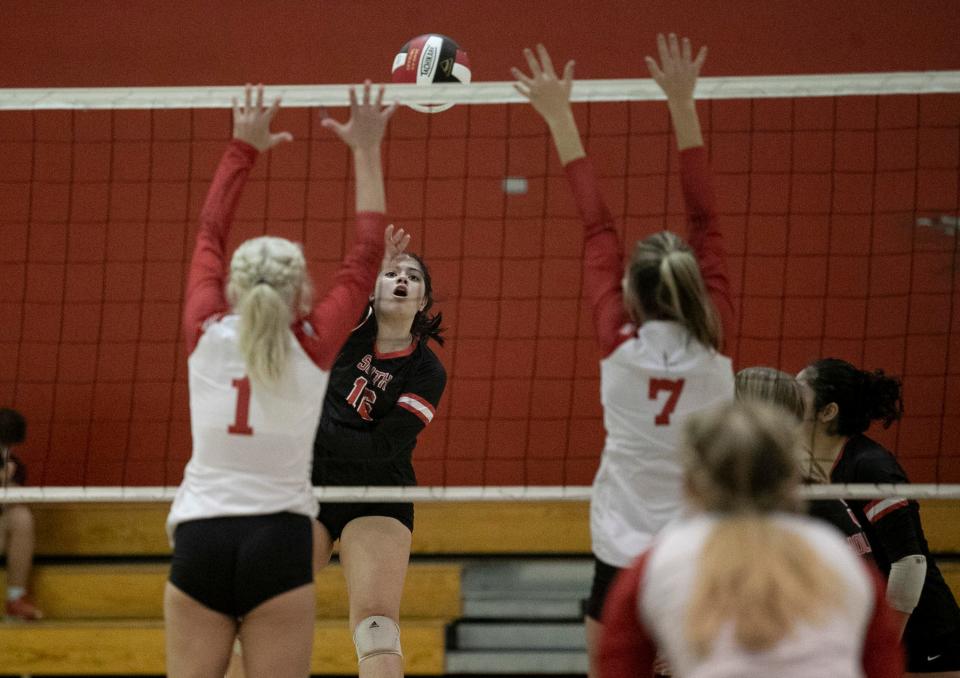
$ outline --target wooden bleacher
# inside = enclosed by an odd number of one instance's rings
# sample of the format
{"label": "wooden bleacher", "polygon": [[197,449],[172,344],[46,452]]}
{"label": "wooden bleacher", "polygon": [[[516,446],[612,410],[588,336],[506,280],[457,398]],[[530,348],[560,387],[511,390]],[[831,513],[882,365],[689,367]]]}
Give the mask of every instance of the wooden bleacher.
{"label": "wooden bleacher", "polygon": [[[47,618],[44,622],[0,624],[0,674],[67,675],[159,675],[164,673],[162,592],[168,569],[169,546],[163,528],[168,504],[48,504],[35,506],[38,565],[34,572],[33,591]],[[418,504],[412,557],[402,607],[405,662],[407,675],[440,675],[444,673],[446,626],[461,615],[461,566],[455,558],[470,555],[589,555],[588,506],[582,502],[548,502],[514,503],[464,502]],[[347,621],[347,600],[340,566],[332,564],[316,578],[318,611],[312,671],[316,674],[351,674],[357,670]],[[922,514],[928,539],[934,552],[960,555],[960,501],[922,502]],[[940,566],[956,594],[960,594],[960,560],[943,559]],[[444,556],[451,561],[436,561],[422,556]]]}

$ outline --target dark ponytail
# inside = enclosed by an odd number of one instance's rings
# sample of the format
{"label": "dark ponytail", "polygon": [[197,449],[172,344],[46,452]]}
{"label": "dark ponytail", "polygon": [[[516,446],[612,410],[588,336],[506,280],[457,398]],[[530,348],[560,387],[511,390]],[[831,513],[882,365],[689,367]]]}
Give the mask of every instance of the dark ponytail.
{"label": "dark ponytail", "polygon": [[404,253],[417,262],[423,274],[425,307],[415,315],[410,333],[424,340],[432,339],[443,347],[445,340],[442,333],[446,330],[442,326],[442,311],[431,315],[429,312],[434,303],[433,295],[432,280],[429,270],[423,259],[419,255],[409,252]]}
{"label": "dark ponytail", "polygon": [[858,369],[848,362],[834,358],[826,358],[815,362],[806,369],[806,380],[815,393],[814,408],[816,413],[832,402],[837,404],[839,410],[836,422],[836,430],[831,432],[837,435],[852,436],[865,432],[873,421],[880,421],[886,429],[903,415],[902,389],[900,379],[886,375],[881,368],[870,372]]}

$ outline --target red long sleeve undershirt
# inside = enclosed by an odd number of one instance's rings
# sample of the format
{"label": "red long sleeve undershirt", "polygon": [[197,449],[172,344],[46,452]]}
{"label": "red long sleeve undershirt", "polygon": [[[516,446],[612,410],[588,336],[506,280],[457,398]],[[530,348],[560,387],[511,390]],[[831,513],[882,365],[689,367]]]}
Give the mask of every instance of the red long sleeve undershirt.
{"label": "red long sleeve undershirt", "polygon": [[[217,168],[200,215],[200,226],[188,276],[184,314],[184,331],[188,352],[192,352],[203,333],[203,323],[211,317],[229,311],[225,290],[229,264],[226,254],[226,245],[230,227],[243,189],[259,153],[254,147],[234,139],[228,146]],[[384,253],[383,233],[385,225],[385,216],[377,212],[360,212],[356,215],[357,235],[355,242],[335,276],[334,285],[324,297],[315,303],[307,319],[314,331],[310,334],[298,320],[292,329],[298,340],[314,362],[323,369],[328,370],[366,304],[374,285]]]}
{"label": "red long sleeve undershirt", "polygon": [[[631,321],[624,308],[621,284],[624,270],[624,254],[611,214],[602,197],[592,165],[587,158],[580,158],[566,165],[565,170],[584,224],[585,270],[585,289],[593,309],[594,325],[603,353],[608,356],[625,338],[620,330]],[[734,313],[729,280],[726,270],[723,236],[718,226],[712,179],[704,147],[695,147],[680,152],[681,182],[687,214],[688,231],[686,238],[697,258],[706,288],[719,315],[723,330],[730,333],[734,326]]]}

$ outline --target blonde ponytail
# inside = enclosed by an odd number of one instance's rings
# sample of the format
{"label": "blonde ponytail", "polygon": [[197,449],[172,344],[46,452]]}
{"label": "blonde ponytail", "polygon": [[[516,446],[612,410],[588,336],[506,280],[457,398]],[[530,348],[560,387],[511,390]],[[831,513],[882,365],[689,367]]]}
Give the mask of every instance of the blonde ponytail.
{"label": "blonde ponytail", "polygon": [[782,409],[750,399],[691,416],[685,431],[685,470],[687,486],[696,505],[720,517],[705,544],[685,626],[689,641],[701,656],[708,654],[722,626],[732,624],[735,643],[750,651],[762,651],[775,645],[800,622],[818,623],[830,609],[844,604],[839,575],[830,569],[803,538],[772,518],[771,513],[796,511],[799,507],[796,427],[784,421]]}
{"label": "blonde ponytail", "polygon": [[722,329],[718,315],[708,294],[694,253],[678,235],[668,231],[660,231],[637,243],[628,269],[631,291],[640,302],[644,314],[647,318],[673,320],[686,326],[691,335],[704,345],[719,349],[722,343]]}
{"label": "blonde ponytail", "polygon": [[290,328],[297,315],[306,313],[310,309],[312,290],[302,251],[298,245],[282,238],[260,237],[243,242],[233,255],[227,296],[240,320],[238,331],[240,352],[244,359],[249,377],[255,382],[269,384],[279,379],[285,370],[290,355],[292,336]]}
{"label": "blonde ponytail", "polygon": [[769,649],[790,633],[798,622],[819,623],[830,609],[842,605],[843,589],[838,575],[832,572],[802,537],[758,514],[743,514],[721,518],[706,542],[700,557],[700,566],[686,622],[686,631],[693,650],[701,656],[708,655],[721,627],[731,623],[734,642],[748,651],[757,652]]}
{"label": "blonde ponytail", "polygon": [[236,309],[240,317],[239,334],[239,347],[246,363],[248,375],[255,382],[267,383],[275,381],[279,378],[287,362],[290,350],[290,336],[289,327],[292,321],[291,310],[288,303],[269,285],[264,283],[255,285],[243,295]]}

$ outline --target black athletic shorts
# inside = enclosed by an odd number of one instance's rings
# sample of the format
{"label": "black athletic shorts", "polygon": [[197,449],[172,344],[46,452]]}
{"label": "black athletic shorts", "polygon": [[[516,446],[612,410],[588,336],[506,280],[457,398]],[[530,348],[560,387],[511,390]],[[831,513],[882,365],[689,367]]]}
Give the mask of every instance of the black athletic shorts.
{"label": "black athletic shorts", "polygon": [[264,602],[278,595],[313,582],[312,559],[312,527],[309,516],[284,512],[270,515],[222,517],[189,521],[177,525],[169,580],[176,587],[208,608],[234,618],[242,617]]}
{"label": "black athletic shorts", "polygon": [[602,620],[602,612],[604,603],[613,582],[622,569],[608,564],[595,558],[594,575],[590,595],[585,604],[585,615],[599,622]]}
{"label": "black athletic shorts", "polygon": [[357,518],[369,516],[381,516],[394,518],[400,522],[412,532],[414,524],[414,505],[410,503],[345,503],[329,502],[321,504],[317,519],[328,531],[333,542],[339,539],[345,526],[351,521]]}
{"label": "black athletic shorts", "polygon": [[960,633],[956,632],[938,636],[926,636],[920,642],[914,641],[906,644],[907,664],[907,671],[913,673],[931,673],[956,671],[960,670]]}

